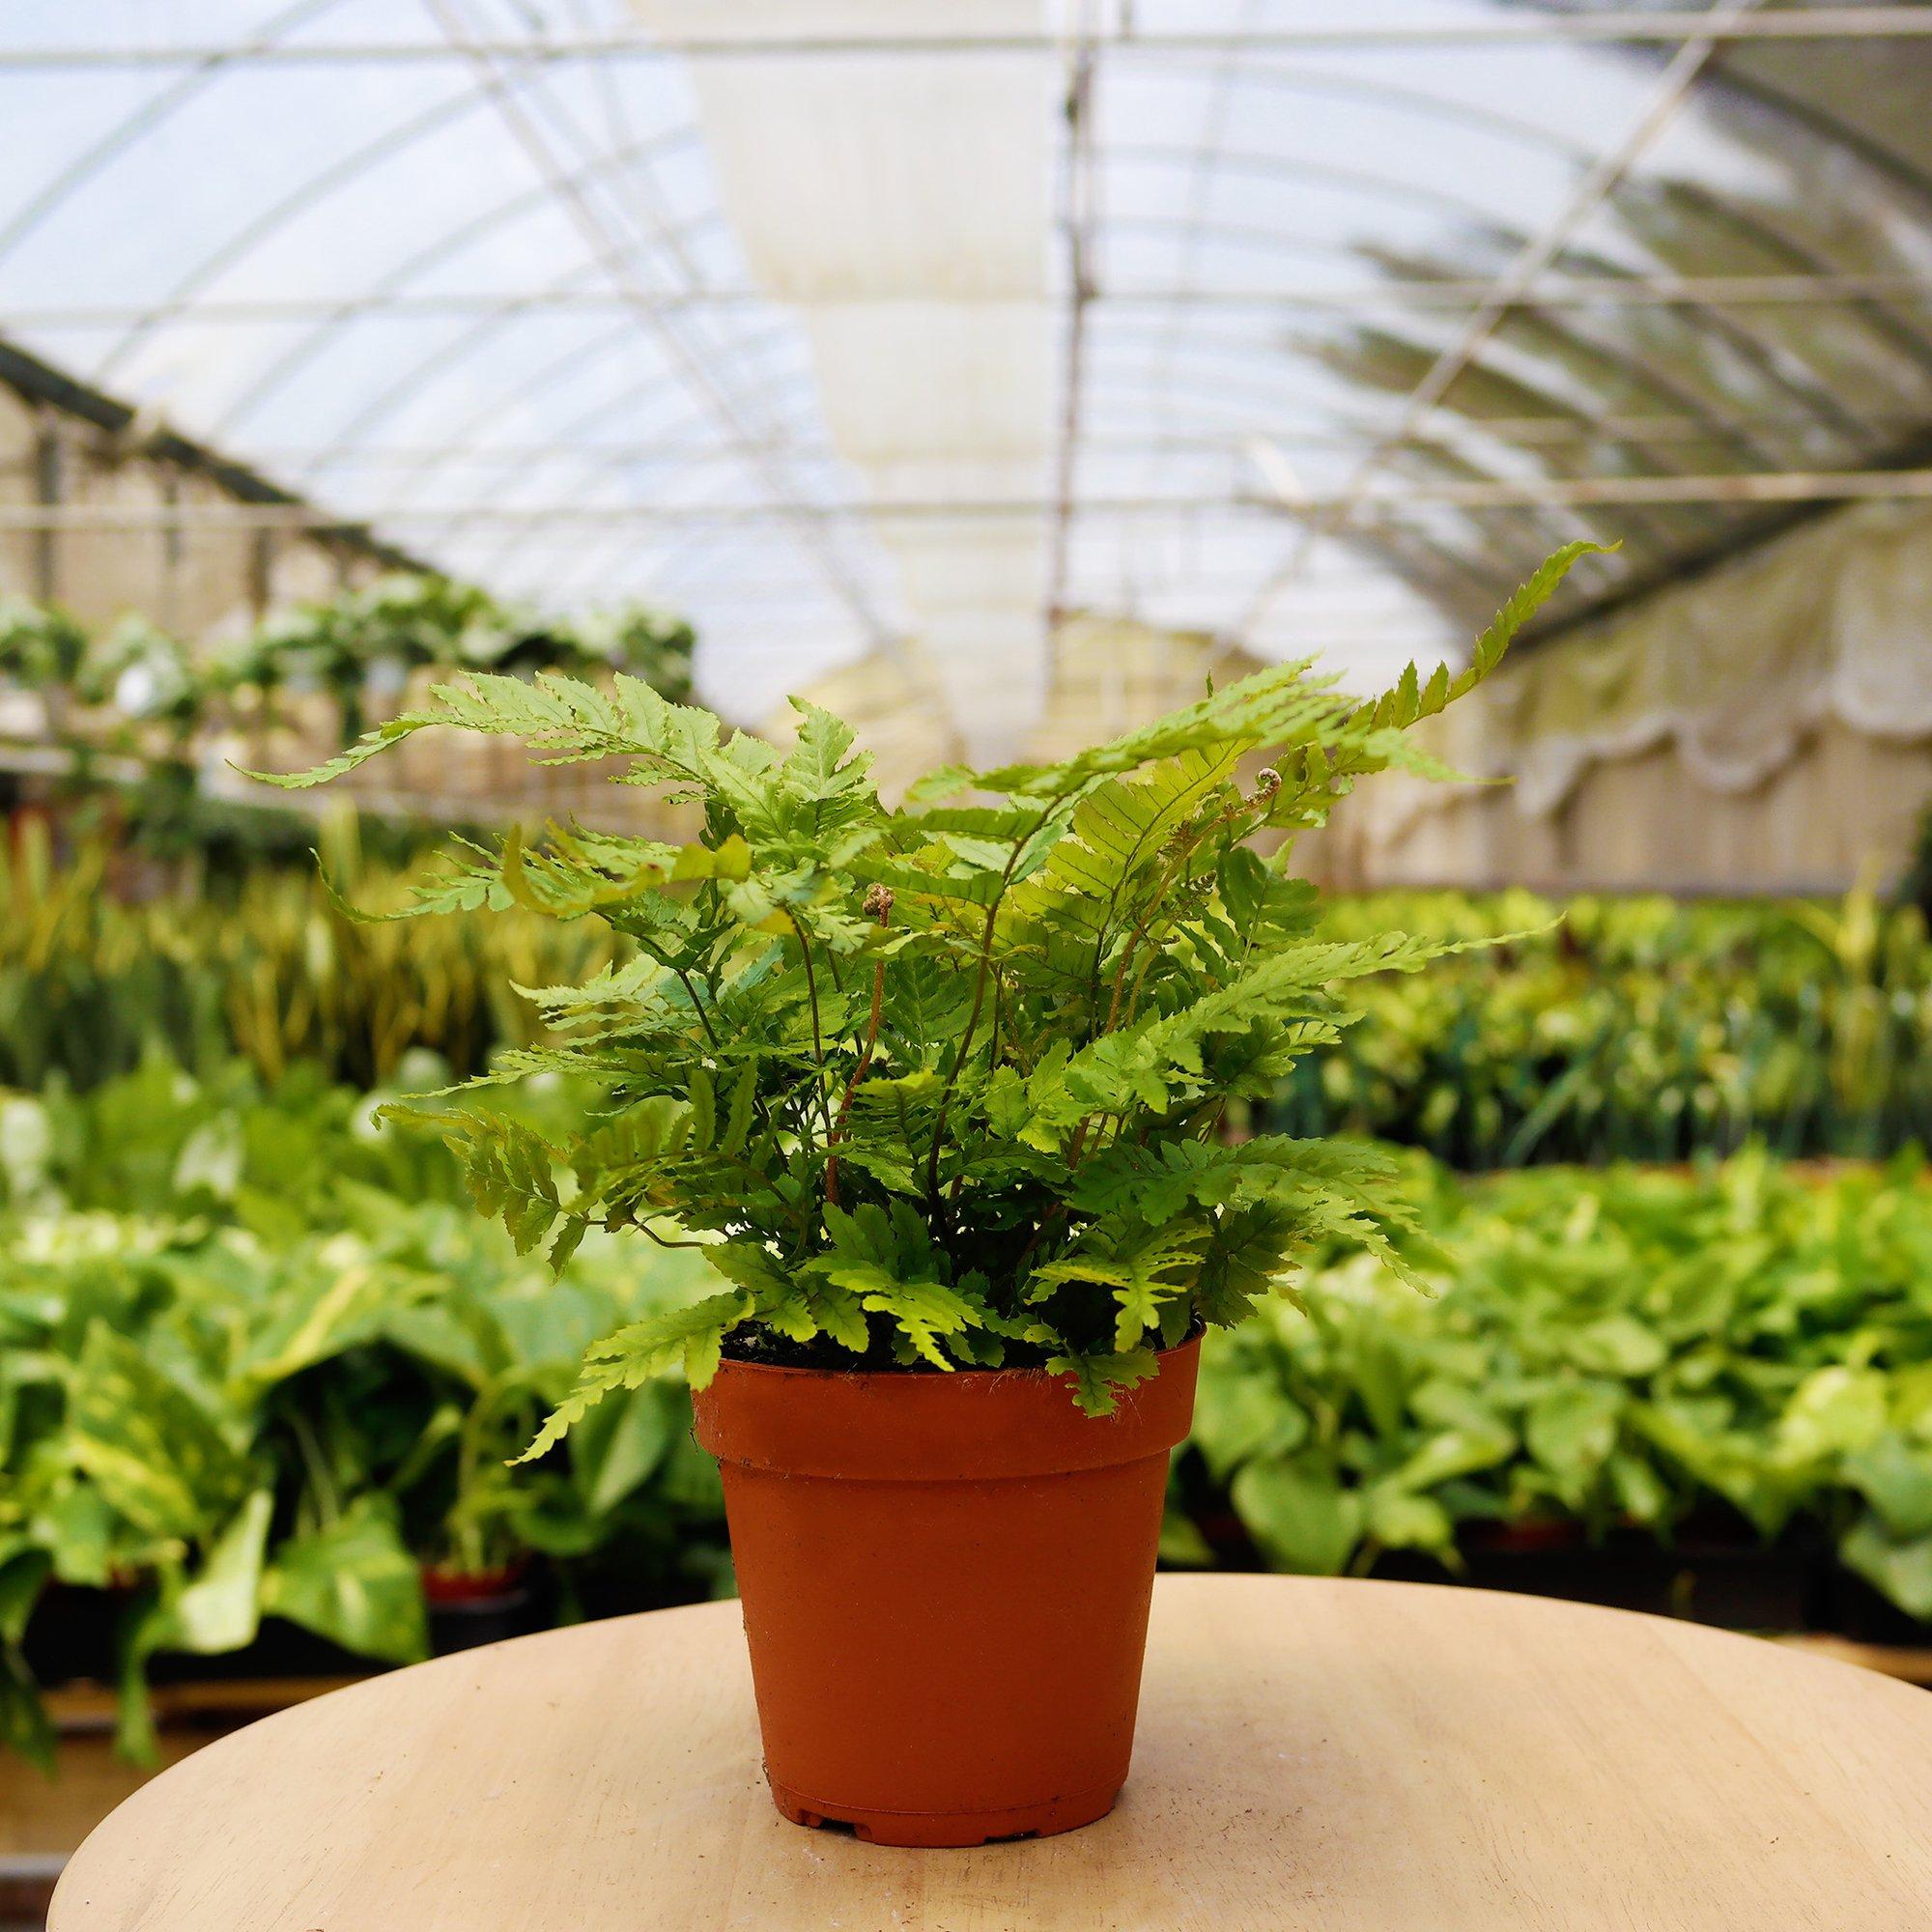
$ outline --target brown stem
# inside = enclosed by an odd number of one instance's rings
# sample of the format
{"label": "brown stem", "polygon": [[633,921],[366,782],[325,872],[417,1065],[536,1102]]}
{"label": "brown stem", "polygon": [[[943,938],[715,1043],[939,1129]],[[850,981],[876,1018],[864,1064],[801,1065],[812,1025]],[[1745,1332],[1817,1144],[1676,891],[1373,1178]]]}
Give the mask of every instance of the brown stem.
{"label": "brown stem", "polygon": [[978,1026],[990,969],[998,910],[1019,863],[1031,843],[1070,793],[1062,793],[1049,800],[1024,834],[1015,842],[987,909],[981,935],[973,1005],[940,1097],[935,1126],[927,1159],[927,1198],[935,1208],[939,1204],[938,1165],[951,1100]]}
{"label": "brown stem", "polygon": [[984,1000],[998,904],[1018,857],[1020,846],[1016,844],[1013,857],[1009,861],[999,893],[987,908],[982,930],[973,1004],[965,1029],[962,1033],[938,1105],[936,1122],[927,1160],[927,1197],[936,1204],[939,1198],[938,1163],[951,1098],[977,1028]]}
{"label": "brown stem", "polygon": [[1056,1201],[1046,1210],[1014,1263],[1011,1276],[1016,1290],[1025,1277],[1026,1264],[1048,1231],[1056,1222],[1066,1217],[1067,1210],[1065,1201]]}
{"label": "brown stem", "polygon": [[628,1224],[635,1227],[660,1247],[670,1249],[695,1249],[710,1247],[713,1243],[700,1240],[668,1240],[657,1235],[643,1219],[635,1218]]}

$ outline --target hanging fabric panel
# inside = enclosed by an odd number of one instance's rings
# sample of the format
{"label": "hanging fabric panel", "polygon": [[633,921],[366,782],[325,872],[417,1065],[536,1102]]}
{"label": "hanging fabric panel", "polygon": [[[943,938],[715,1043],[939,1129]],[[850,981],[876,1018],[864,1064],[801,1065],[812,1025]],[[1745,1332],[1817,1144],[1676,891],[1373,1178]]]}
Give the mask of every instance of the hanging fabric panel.
{"label": "hanging fabric panel", "polygon": [[901,580],[910,624],[942,686],[969,754],[994,760],[1016,749],[1040,715],[1045,693],[1045,515],[1054,387],[1053,318],[1048,301],[1053,62],[1037,53],[959,51],[962,38],[1042,32],[1043,0],[755,0],[722,11],[695,0],[637,0],[644,21],[664,32],[781,38],[792,43],[882,31],[899,40],[945,36],[933,54],[845,52],[733,56],[692,63],[701,123],[724,208],[760,291],[800,312],[812,348],[823,415],[838,453],[853,466]]}

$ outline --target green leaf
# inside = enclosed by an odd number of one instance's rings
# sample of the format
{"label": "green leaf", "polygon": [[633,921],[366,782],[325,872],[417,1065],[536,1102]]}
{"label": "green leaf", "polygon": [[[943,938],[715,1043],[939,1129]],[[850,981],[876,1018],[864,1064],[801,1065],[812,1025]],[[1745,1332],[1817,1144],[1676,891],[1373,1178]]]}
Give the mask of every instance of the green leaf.
{"label": "green leaf", "polygon": [[1558,1383],[1538,1396],[1529,1410],[1523,1436],[1532,1455],[1565,1485],[1566,1494],[1579,1501],[1584,1488],[1607,1460],[1615,1446],[1625,1397],[1620,1387],[1606,1381]]}
{"label": "green leaf", "polygon": [[358,1498],[334,1523],[281,1545],[262,1579],[261,1600],[263,1611],[287,1619],[358,1655],[402,1664],[419,1660],[427,1652],[427,1622],[418,1567],[402,1539],[393,1509],[384,1497]]}
{"label": "green leaf", "polygon": [[1211,1355],[1204,1364],[1191,1438],[1216,1481],[1225,1481],[1239,1464],[1254,1460],[1282,1460],[1301,1446],[1310,1432],[1306,1412],[1274,1381],[1254,1374],[1228,1375],[1214,1371]]}
{"label": "green leaf", "polygon": [[1888,1419],[1887,1379],[1880,1372],[1835,1364],[1815,1371],[1798,1386],[1777,1424],[1777,1447],[1790,1458],[1806,1459],[1870,1449],[1885,1432]]}
{"label": "green leaf", "polygon": [[271,1492],[263,1488],[250,1495],[213,1546],[197,1577],[175,1599],[163,1646],[207,1655],[242,1649],[254,1640],[258,1626],[265,1553],[273,1502]]}
{"label": "green leaf", "polygon": [[1493,670],[1523,625],[1544,606],[1575,565],[1586,554],[1608,554],[1619,547],[1577,539],[1559,548],[1514,593],[1476,642],[1468,668],[1452,681],[1445,668],[1438,668],[1426,687],[1420,686],[1414,665],[1407,667],[1396,688],[1357,713],[1358,721],[1379,728],[1403,729],[1444,709],[1446,705],[1465,696]]}
{"label": "green leaf", "polygon": [[1505,1427],[1451,1429],[1431,1437],[1395,1471],[1389,1482],[1399,1488],[1410,1492],[1428,1489],[1457,1477],[1491,1468],[1506,1461],[1516,1451],[1516,1438]]}
{"label": "green leaf", "polygon": [[1635,1377],[1653,1374],[1668,1356],[1667,1344],[1652,1329],[1627,1314],[1612,1314],[1582,1326],[1567,1339],[1564,1350],[1570,1360],[1584,1371],[1614,1376]]}
{"label": "green leaf", "polygon": [[1153,1350],[1143,1348],[1111,1353],[1060,1352],[1048,1356],[1045,1366],[1049,1373],[1069,1378],[1076,1404],[1084,1413],[1095,1417],[1112,1413],[1121,1393],[1158,1374],[1159,1364]]}
{"label": "green leaf", "polygon": [[1892,1537],[1908,1541],[1932,1536],[1932,1446],[1912,1442],[1897,1433],[1889,1433],[1865,1443],[1845,1459],[1844,1471],[1847,1481],[1866,1498]]}
{"label": "green leaf", "polygon": [[111,1581],[119,1523],[112,1504],[90,1483],[77,1482],[62,1490],[36,1513],[31,1534],[52,1553],[54,1575],[63,1582],[89,1588],[106,1588]]}
{"label": "green leaf", "polygon": [[1899,1538],[1889,1535],[1875,1520],[1869,1519],[1855,1525],[1840,1545],[1840,1559],[1909,1615],[1922,1620],[1932,1618],[1932,1535]]}
{"label": "green leaf", "polygon": [[1247,1529],[1274,1568],[1299,1574],[1339,1575],[1347,1566],[1363,1533],[1361,1502],[1317,1458],[1301,1458],[1250,1462],[1237,1472],[1230,1489],[1233,1502]]}
{"label": "green leaf", "polygon": [[23,1639],[27,1626],[52,1568],[51,1553],[37,1547],[28,1535],[17,1534],[0,1539],[0,1645],[16,1645]]}
{"label": "green leaf", "polygon": [[571,1435],[571,1478],[589,1510],[599,1516],[608,1515],[636,1491],[659,1466],[678,1435],[689,1426],[689,1406],[677,1390],[662,1383],[650,1383],[603,1404],[582,1417]]}
{"label": "green leaf", "polygon": [[1163,1515],[1158,1548],[1158,1560],[1163,1566],[1185,1568],[1211,1568],[1215,1561],[1215,1553],[1193,1520],[1171,1502]]}
{"label": "green leaf", "polygon": [[15,1752],[48,1776],[55,1775],[58,1738],[30,1667],[15,1644],[0,1645],[0,1746]]}
{"label": "green leaf", "polygon": [[1378,1485],[1367,1492],[1363,1497],[1364,1528],[1368,1538],[1386,1548],[1416,1548],[1448,1557],[1454,1551],[1454,1526],[1448,1512],[1434,1498],[1411,1493],[1402,1488]]}
{"label": "green leaf", "polygon": [[716,1372],[724,1336],[748,1318],[754,1303],[742,1290],[709,1296],[692,1305],[654,1314],[620,1329],[590,1349],[577,1383],[550,1416],[534,1440],[515,1461],[524,1463],[542,1456],[597,1404],[619,1389],[636,1389],[654,1377],[681,1366],[690,1386],[701,1390]]}
{"label": "green leaf", "polygon": [[981,1322],[981,1310],[975,1300],[943,1282],[931,1280],[900,1280],[877,1262],[821,1259],[809,1265],[836,1288],[857,1296],[864,1311],[890,1316],[919,1354],[937,1368],[950,1369],[954,1365],[940,1347],[941,1339],[959,1335]]}
{"label": "green leaf", "polygon": [[248,1485],[247,1462],[230,1443],[219,1423],[197,1397],[151,1364],[136,1345],[98,1321],[88,1332],[72,1384],[69,1422],[70,1453],[114,1510],[137,1528],[157,1535],[194,1541],[237,1505]]}

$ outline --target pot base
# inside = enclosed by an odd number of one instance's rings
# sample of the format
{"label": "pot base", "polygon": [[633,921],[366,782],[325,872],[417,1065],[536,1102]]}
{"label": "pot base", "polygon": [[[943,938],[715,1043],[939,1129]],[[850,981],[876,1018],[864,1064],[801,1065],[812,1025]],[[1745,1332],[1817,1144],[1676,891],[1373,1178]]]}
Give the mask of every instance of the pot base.
{"label": "pot base", "polygon": [[1108,1815],[1118,1799],[1119,1786],[1110,1785],[1027,1806],[972,1812],[912,1812],[830,1806],[773,1781],[770,1786],[777,1808],[789,1821],[812,1829],[847,1829],[863,1842],[894,1847],[970,1848],[992,1842],[1054,1835],[1079,1829]]}

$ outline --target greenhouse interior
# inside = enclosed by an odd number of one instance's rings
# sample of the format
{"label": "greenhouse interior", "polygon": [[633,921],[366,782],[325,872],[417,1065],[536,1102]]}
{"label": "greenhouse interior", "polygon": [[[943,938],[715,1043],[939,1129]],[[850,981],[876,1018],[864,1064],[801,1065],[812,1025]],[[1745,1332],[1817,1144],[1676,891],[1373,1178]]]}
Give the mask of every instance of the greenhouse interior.
{"label": "greenhouse interior", "polygon": [[[0,1929],[713,1926],[1907,1926],[1932,1922],[1932,5],[1691,0],[13,0],[0,19]],[[1702,1810],[1668,1780],[1726,1724],[1756,1729],[1764,1766],[1700,1773]],[[527,1764],[515,1830],[450,1768],[510,1747]],[[1376,1839],[1410,1831],[1378,1751],[1402,1759],[1440,1835],[1393,1871]],[[1458,1905],[1477,1840],[1498,1842],[1493,1917]]]}

